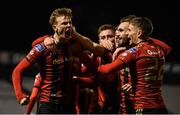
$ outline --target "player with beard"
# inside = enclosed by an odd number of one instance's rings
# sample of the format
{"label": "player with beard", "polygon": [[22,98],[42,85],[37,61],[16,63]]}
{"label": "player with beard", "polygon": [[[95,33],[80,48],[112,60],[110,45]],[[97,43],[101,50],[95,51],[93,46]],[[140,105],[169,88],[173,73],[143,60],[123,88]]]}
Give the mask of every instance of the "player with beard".
{"label": "player with beard", "polygon": [[[133,96],[134,96],[132,88],[132,78],[130,74],[129,67],[123,67],[125,68],[117,72],[119,80],[118,87],[118,95],[119,93],[118,100],[118,104],[119,106],[118,113],[123,114],[132,114],[133,110]],[[129,25],[130,20],[131,20],[137,16],[134,15],[129,15],[125,17],[124,17],[120,20],[120,24],[117,26],[115,36],[116,49],[114,53],[113,54],[113,59],[114,61],[121,52],[130,48],[129,39],[126,33],[127,33]],[[124,49],[124,50],[121,49],[125,48]]]}
{"label": "player with beard", "polygon": [[134,45],[135,46],[123,52],[111,63],[99,66],[98,69],[102,74],[105,74],[113,72],[124,68],[124,66],[130,67],[131,74],[132,76],[136,81],[135,89],[134,104],[134,113],[137,114],[166,114],[168,113],[162,96],[162,91],[161,89],[163,81],[164,72],[165,56],[169,54],[171,50],[171,47],[164,43],[156,41],[156,40],[149,37],[153,30],[153,26],[151,21],[149,18],[145,17],[136,17],[131,20],[129,25],[127,34],[130,39],[130,44]]}

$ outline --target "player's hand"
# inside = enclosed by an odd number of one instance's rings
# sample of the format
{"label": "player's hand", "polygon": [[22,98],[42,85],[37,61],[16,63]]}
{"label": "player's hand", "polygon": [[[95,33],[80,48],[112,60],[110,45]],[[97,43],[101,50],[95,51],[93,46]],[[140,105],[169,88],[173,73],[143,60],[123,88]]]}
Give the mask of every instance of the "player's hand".
{"label": "player's hand", "polygon": [[20,100],[20,104],[23,105],[27,105],[29,102],[29,96],[27,96],[25,97]]}
{"label": "player's hand", "polygon": [[124,47],[119,47],[118,49],[117,47],[113,54],[112,59],[113,61],[117,58],[120,53],[126,50],[126,48]]}
{"label": "player's hand", "polygon": [[76,81],[77,81],[79,77],[77,76],[73,76],[73,80]]}
{"label": "player's hand", "polygon": [[110,51],[113,51],[114,47],[114,44],[109,40],[102,40],[100,41],[100,45],[101,45]]}
{"label": "player's hand", "polygon": [[49,49],[53,49],[54,47],[55,42],[53,38],[51,37],[46,37],[44,40],[44,45]]}
{"label": "player's hand", "polygon": [[132,86],[128,83],[127,83],[122,86],[122,90],[126,93],[128,93],[132,90]]}

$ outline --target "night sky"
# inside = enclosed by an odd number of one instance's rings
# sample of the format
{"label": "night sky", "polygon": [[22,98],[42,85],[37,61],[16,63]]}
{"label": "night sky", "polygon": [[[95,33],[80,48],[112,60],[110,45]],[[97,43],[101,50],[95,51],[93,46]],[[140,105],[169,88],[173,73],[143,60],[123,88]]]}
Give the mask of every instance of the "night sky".
{"label": "night sky", "polygon": [[169,56],[168,59],[172,61],[180,59],[180,55],[178,52],[179,32],[180,23],[179,22],[180,18],[179,8],[178,4],[174,2],[170,2],[160,1],[156,0],[156,2],[151,0],[137,1],[132,1],[112,0],[108,2],[103,1],[95,2],[89,2],[85,0],[81,1],[65,0],[29,0],[19,1],[13,0],[15,1],[4,1],[0,4],[5,8],[1,8],[1,23],[2,27],[1,32],[3,42],[1,42],[1,49],[4,50],[15,51],[13,50],[22,51],[30,51],[32,41],[38,37],[47,34],[51,34],[52,30],[48,22],[51,12],[55,9],[59,7],[68,7],[72,9],[73,13],[73,20],[75,25],[78,32],[86,36],[91,37],[93,41],[97,41],[97,31],[98,27],[102,24],[108,23],[114,25],[118,25],[120,18],[121,18],[130,14],[134,14],[138,16],[145,16],[151,19],[154,26],[154,30],[151,36],[155,38],[159,39],[167,43],[172,46],[172,52]]}

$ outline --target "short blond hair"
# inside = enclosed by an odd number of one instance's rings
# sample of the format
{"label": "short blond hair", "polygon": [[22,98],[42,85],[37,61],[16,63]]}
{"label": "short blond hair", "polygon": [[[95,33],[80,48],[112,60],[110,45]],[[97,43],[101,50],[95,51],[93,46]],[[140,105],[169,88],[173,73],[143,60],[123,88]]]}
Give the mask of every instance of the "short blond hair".
{"label": "short blond hair", "polygon": [[52,13],[49,19],[49,23],[50,25],[54,25],[56,22],[56,18],[60,16],[67,16],[71,18],[72,18],[72,10],[69,8],[57,8],[59,9],[55,9]]}

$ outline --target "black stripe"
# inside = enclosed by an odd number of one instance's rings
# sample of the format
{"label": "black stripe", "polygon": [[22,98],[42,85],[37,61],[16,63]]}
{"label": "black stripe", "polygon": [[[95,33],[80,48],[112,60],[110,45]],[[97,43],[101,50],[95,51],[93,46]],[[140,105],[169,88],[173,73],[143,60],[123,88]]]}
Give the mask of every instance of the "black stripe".
{"label": "black stripe", "polygon": [[30,61],[32,60],[30,60],[26,57],[25,58],[32,64],[34,64]]}
{"label": "black stripe", "polygon": [[[51,74],[52,78],[52,82],[53,81],[57,79],[58,76],[59,78],[58,73],[59,73],[58,68],[59,65],[57,64],[53,64],[53,60],[57,59],[56,60],[58,59],[58,53],[56,51],[52,51],[51,54],[52,54],[51,57],[52,61],[51,59],[52,63],[52,76]],[[51,87],[50,91],[51,89],[50,95],[52,94],[56,94],[57,92],[57,88],[58,82],[53,82],[51,83]],[[50,102],[54,102],[52,101],[56,100],[56,96],[50,96],[50,101]]]}

